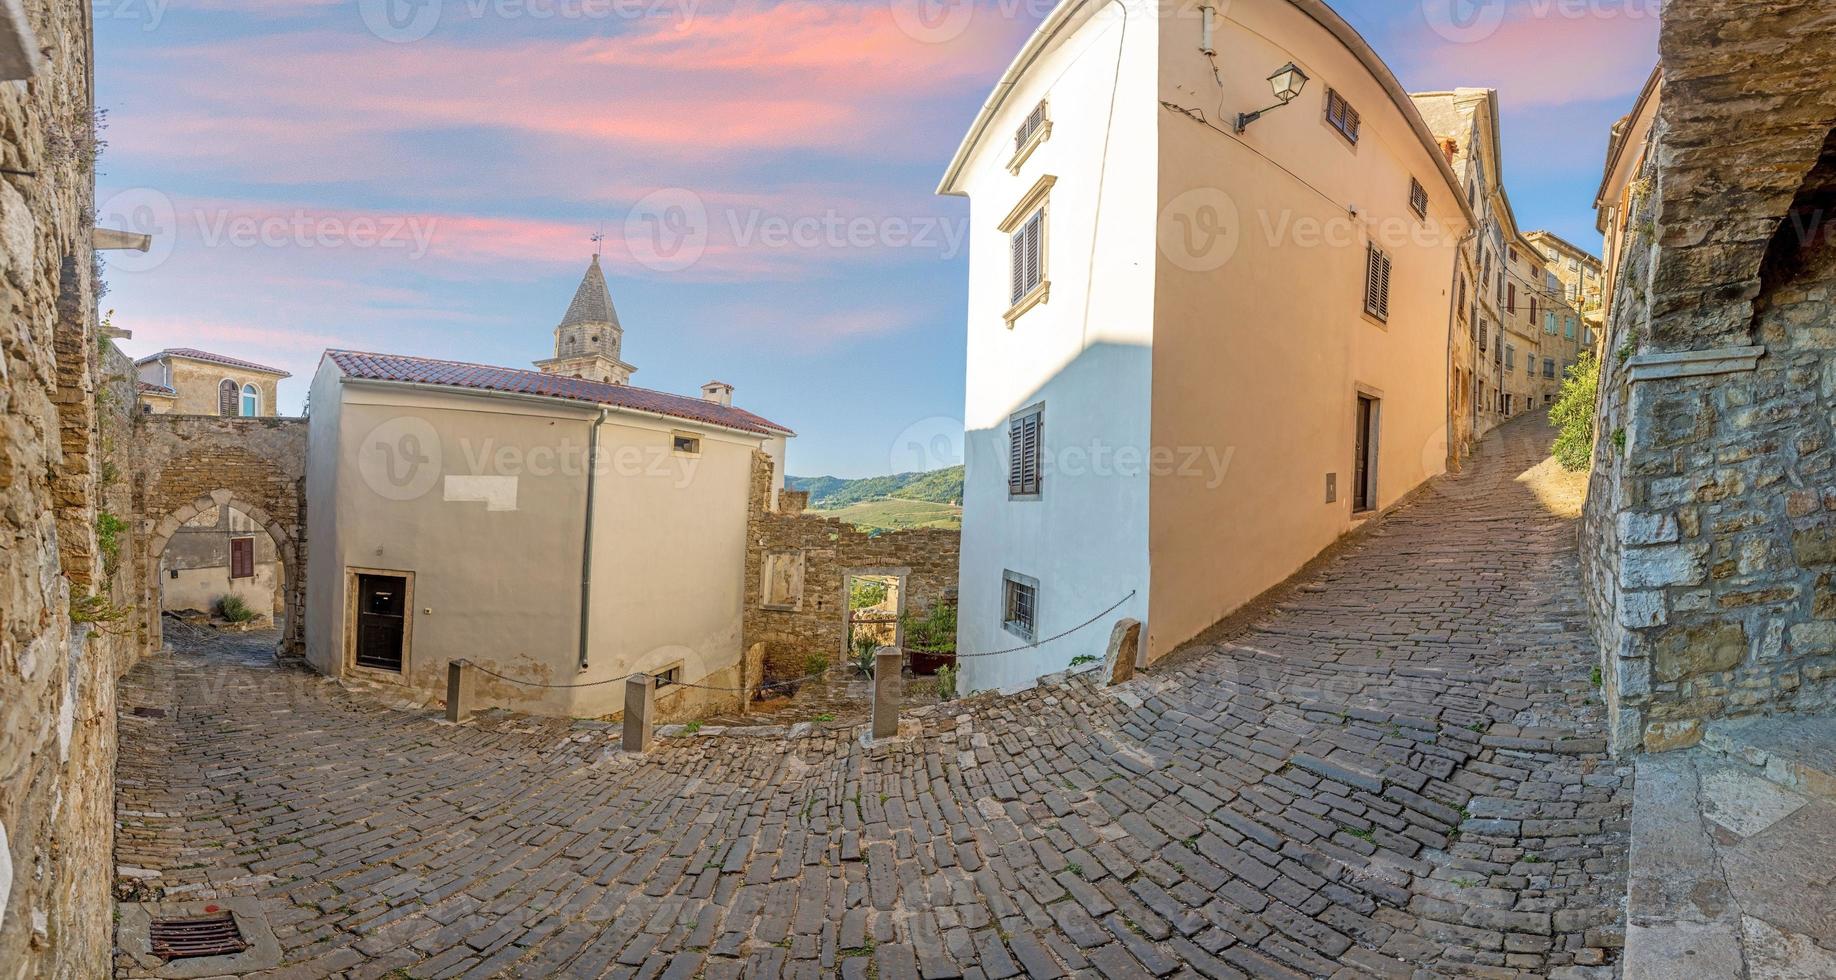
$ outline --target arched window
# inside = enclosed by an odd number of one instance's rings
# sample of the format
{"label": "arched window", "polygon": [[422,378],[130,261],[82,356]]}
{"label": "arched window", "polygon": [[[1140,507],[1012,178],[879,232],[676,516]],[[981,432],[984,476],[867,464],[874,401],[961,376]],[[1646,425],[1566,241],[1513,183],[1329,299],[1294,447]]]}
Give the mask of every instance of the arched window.
{"label": "arched window", "polygon": [[219,391],[219,416],[234,416],[238,414],[239,385],[231,379],[225,379],[220,382]]}
{"label": "arched window", "polygon": [[245,417],[251,417],[259,415],[259,390],[252,384],[245,384],[241,390],[241,415]]}

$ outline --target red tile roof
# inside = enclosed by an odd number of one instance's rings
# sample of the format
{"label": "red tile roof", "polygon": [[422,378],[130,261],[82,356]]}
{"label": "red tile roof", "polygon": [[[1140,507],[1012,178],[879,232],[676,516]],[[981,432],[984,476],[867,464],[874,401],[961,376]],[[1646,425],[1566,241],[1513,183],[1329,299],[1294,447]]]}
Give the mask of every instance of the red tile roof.
{"label": "red tile roof", "polygon": [[329,349],[325,354],[348,378],[422,384],[477,390],[542,396],[668,416],[761,435],[793,434],[791,430],[749,412],[692,397],[518,369],[417,357]]}
{"label": "red tile roof", "polygon": [[280,377],[291,377],[290,373],[283,370],[236,358],[191,348],[171,348],[137,359],[134,363],[139,365],[173,356],[276,375]]}

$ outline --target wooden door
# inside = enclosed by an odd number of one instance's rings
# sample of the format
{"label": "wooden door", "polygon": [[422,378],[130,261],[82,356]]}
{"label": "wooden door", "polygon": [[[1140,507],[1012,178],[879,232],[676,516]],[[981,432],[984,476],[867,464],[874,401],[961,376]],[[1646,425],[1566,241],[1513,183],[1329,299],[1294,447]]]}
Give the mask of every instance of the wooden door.
{"label": "wooden door", "polygon": [[358,614],[355,657],[358,666],[401,672],[403,663],[406,579],[398,576],[358,574]]}
{"label": "wooden door", "polygon": [[1355,427],[1355,451],[1353,493],[1353,510],[1360,511],[1372,509],[1374,505],[1372,452],[1374,448],[1374,436],[1375,400],[1360,395],[1357,399],[1357,413]]}

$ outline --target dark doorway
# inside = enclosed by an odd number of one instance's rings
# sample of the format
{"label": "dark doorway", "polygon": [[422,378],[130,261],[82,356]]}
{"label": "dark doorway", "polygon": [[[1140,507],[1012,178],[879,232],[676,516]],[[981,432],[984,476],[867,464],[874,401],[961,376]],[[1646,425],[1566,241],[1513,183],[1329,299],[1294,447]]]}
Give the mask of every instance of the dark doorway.
{"label": "dark doorway", "polygon": [[357,585],[358,614],[355,659],[358,666],[398,672],[402,670],[407,581],[404,577],[384,575],[359,574]]}
{"label": "dark doorway", "polygon": [[1357,411],[1355,427],[1355,452],[1353,494],[1353,512],[1370,510],[1375,508],[1377,416],[1377,400],[1360,394],[1357,398]]}

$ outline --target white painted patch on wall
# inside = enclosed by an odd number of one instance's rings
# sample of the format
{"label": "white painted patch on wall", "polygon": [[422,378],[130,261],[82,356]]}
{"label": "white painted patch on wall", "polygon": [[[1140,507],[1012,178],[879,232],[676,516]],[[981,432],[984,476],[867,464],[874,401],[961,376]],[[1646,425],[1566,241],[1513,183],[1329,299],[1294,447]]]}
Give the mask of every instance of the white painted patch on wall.
{"label": "white painted patch on wall", "polygon": [[485,502],[487,511],[513,511],[517,510],[518,478],[514,476],[488,475],[445,475],[444,499],[449,502]]}
{"label": "white painted patch on wall", "polygon": [[13,875],[13,868],[5,822],[0,822],[0,929],[5,925]]}

